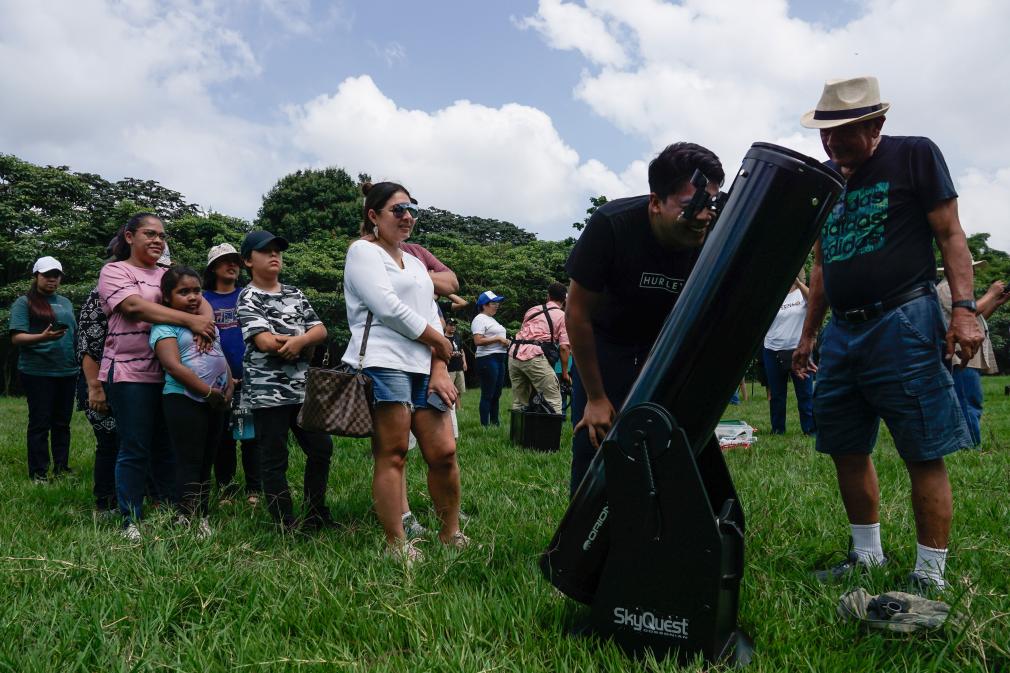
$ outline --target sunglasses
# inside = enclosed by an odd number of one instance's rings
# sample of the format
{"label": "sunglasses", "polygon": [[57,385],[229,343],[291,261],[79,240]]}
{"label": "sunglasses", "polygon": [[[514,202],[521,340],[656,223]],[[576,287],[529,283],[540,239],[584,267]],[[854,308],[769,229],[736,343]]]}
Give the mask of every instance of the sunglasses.
{"label": "sunglasses", "polygon": [[402,219],[405,213],[410,213],[411,217],[417,220],[419,213],[419,208],[415,205],[411,203],[398,203],[389,208],[389,210],[397,219]]}

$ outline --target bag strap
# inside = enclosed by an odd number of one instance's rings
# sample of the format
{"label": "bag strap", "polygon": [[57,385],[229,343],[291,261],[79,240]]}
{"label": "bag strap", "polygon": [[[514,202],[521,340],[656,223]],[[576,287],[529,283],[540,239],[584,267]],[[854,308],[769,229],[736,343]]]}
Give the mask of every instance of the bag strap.
{"label": "bag strap", "polygon": [[373,313],[369,310],[363,334],[361,346],[359,351],[358,364],[358,369],[359,371],[363,369],[363,365],[366,349],[368,339],[373,320]]}
{"label": "bag strap", "polygon": [[548,324],[551,342],[555,342],[554,333],[554,328],[552,320],[550,316],[550,309],[545,302],[545,304],[542,304],[543,308],[542,312]]}

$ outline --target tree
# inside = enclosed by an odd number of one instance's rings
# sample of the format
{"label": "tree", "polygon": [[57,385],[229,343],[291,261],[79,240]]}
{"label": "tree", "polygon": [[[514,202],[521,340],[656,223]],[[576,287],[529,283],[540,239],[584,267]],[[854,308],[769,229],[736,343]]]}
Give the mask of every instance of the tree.
{"label": "tree", "polygon": [[299,170],[280,179],[265,196],[257,217],[256,226],[293,241],[307,240],[314,232],[321,231],[339,232],[345,235],[357,235],[360,227],[361,207],[361,194],[359,185],[342,168],[330,167],[323,169],[313,169]]}
{"label": "tree", "polygon": [[607,196],[603,195],[595,197],[590,197],[591,206],[586,209],[586,216],[582,222],[576,222],[572,224],[572,227],[578,231],[582,231],[598,208],[608,202]]}

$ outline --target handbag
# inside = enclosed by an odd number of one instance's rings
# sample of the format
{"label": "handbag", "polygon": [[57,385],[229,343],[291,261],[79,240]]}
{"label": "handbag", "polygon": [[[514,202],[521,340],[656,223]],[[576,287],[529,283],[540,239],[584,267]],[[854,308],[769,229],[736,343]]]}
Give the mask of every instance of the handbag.
{"label": "handbag", "polygon": [[332,369],[328,367],[329,355],[328,350],[321,367],[310,367],[306,375],[306,395],[297,418],[298,425],[307,431],[316,431],[338,436],[362,438],[373,436],[372,403],[372,379],[362,372],[365,352],[373,316],[369,311],[359,352],[357,369],[343,363]]}

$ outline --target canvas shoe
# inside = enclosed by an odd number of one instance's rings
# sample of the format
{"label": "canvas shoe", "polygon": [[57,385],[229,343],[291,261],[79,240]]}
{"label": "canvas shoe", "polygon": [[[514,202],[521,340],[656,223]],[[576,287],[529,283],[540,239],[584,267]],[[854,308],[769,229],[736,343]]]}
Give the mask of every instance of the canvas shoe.
{"label": "canvas shoe", "polygon": [[213,531],[210,526],[208,517],[202,517],[196,525],[195,537],[200,540],[205,540],[209,538],[213,535]]}
{"label": "canvas shoe", "polygon": [[139,543],[141,540],[141,533],[136,523],[131,522],[123,527],[121,534],[126,541],[133,543]]}
{"label": "canvas shoe", "polygon": [[923,573],[916,571],[912,571],[907,578],[907,584],[909,593],[925,598],[929,598],[941,594],[945,587]]}

